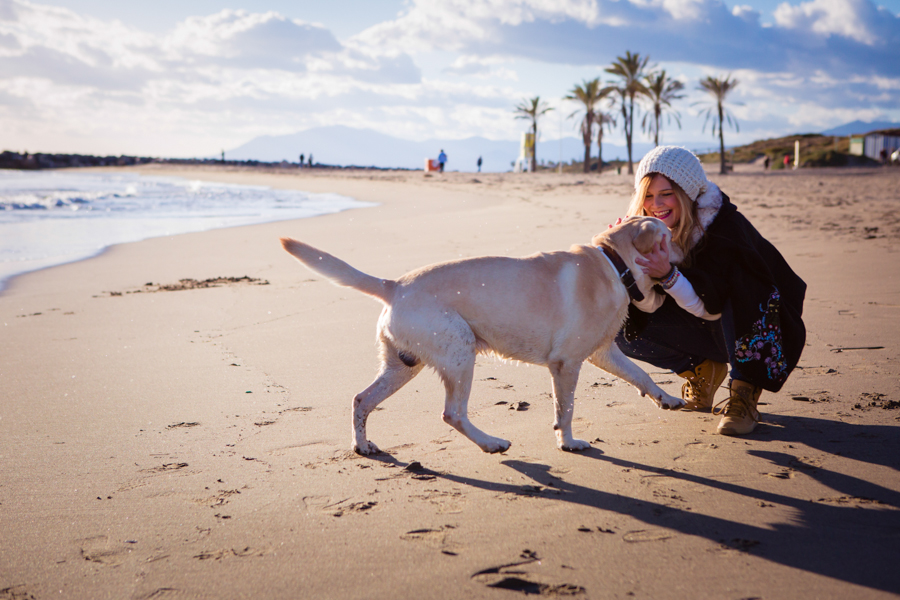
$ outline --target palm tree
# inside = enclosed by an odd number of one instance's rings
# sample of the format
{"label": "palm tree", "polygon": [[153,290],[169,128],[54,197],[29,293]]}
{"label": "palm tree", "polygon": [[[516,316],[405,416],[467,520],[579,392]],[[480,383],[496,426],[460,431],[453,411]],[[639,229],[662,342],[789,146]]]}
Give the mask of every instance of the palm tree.
{"label": "palm tree", "polygon": [[646,94],[646,88],[642,82],[649,57],[642,57],[638,54],[626,50],[626,55],[622,57],[617,57],[616,61],[604,71],[620,78],[618,84],[611,87],[619,96],[618,100],[623,118],[623,127],[625,132],[628,157],[628,173],[633,174],[632,144],[633,136],[633,123],[635,107],[635,98]]}
{"label": "palm tree", "polygon": [[[583,110],[584,115],[580,124],[584,147],[583,172],[588,173],[590,166],[590,150],[592,142],[594,126],[595,122],[602,113],[597,112],[596,104],[609,94],[610,90],[601,88],[600,78],[596,78],[590,81],[584,80],[582,84],[576,84],[563,100],[577,101],[583,104],[582,108],[572,113],[569,118],[574,116]],[[602,128],[599,134],[602,138]]]}
{"label": "palm tree", "polygon": [[662,114],[667,111],[669,118],[674,117],[680,130],[680,114],[672,108],[672,101],[680,99],[685,95],[677,93],[684,89],[682,82],[669,78],[664,70],[650,74],[645,77],[646,96],[652,104],[653,111],[645,114],[642,123],[642,128],[647,132],[653,134],[655,147],[659,145],[659,136]]}
{"label": "palm tree", "polygon": [[706,115],[704,130],[707,123],[711,122],[713,137],[718,130],[720,145],[720,174],[726,174],[723,127],[726,122],[739,132],[738,122],[723,106],[727,96],[739,83],[737,79],[732,79],[730,74],[722,79],[709,76],[700,81],[700,89],[706,91],[715,99],[706,110],[701,113]]}
{"label": "palm tree", "polygon": [[525,99],[520,104],[515,107],[516,118],[531,119],[533,141],[532,144],[531,171],[535,173],[537,164],[536,155],[536,151],[538,128],[538,118],[554,109],[545,102],[541,102],[539,95],[531,99]]}

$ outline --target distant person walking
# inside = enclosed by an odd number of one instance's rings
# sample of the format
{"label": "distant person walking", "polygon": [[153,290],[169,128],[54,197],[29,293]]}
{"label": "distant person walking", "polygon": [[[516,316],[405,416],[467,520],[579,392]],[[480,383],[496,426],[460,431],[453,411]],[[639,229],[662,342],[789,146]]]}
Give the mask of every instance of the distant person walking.
{"label": "distant person walking", "polygon": [[301,168],[304,166],[304,154],[300,154],[299,157],[299,164]]}
{"label": "distant person walking", "polygon": [[479,173],[481,172],[482,162],[482,158],[480,155],[477,160],[477,169]]}
{"label": "distant person walking", "polygon": [[444,172],[445,164],[447,161],[447,156],[442,148],[439,154],[438,159],[439,166],[439,170],[442,174]]}
{"label": "distant person walking", "polygon": [[788,169],[789,167],[790,162],[790,158],[789,154],[785,154],[783,159],[783,163],[784,169]]}
{"label": "distant person walking", "polygon": [[770,160],[769,156],[766,156],[764,160],[764,170],[768,171],[769,170]]}
{"label": "distant person walking", "polygon": [[308,162],[308,166],[311,167],[313,166],[313,156],[311,153],[309,156]]}

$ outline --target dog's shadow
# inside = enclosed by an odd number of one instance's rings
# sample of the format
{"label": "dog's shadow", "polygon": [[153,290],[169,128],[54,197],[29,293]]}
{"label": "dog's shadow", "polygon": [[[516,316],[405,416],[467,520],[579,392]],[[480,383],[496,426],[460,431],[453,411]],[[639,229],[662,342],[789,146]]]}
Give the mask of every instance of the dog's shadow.
{"label": "dog's shadow", "polygon": [[[758,506],[775,505],[790,507],[796,515],[790,523],[776,523],[762,527],[687,510],[653,501],[625,496],[568,482],[550,471],[550,465],[519,460],[501,460],[502,464],[534,481],[535,485],[517,485],[434,471],[415,463],[403,463],[387,453],[373,456],[373,460],[462,485],[493,492],[527,496],[551,502],[564,502],[630,516],[653,527],[705,538],[726,548],[742,551],[775,563],[874,589],[892,592],[900,591],[900,572],[896,568],[896,537],[900,527],[900,492],[876,483],[819,467],[803,470],[823,485],[835,490],[838,496],[832,499],[802,499],[745,486],[617,458],[595,448],[578,453],[582,457],[610,466],[664,477],[702,487],[712,493],[756,500]],[[841,424],[797,417],[789,427],[762,434],[762,440],[801,442],[817,448],[838,445],[841,456],[897,469],[900,458],[900,443],[895,428]],[[790,469],[797,465],[797,457],[778,451],[749,450],[748,454],[765,461],[767,470],[774,466]],[[844,439],[861,440],[866,444],[838,443],[831,437],[837,433]]]}

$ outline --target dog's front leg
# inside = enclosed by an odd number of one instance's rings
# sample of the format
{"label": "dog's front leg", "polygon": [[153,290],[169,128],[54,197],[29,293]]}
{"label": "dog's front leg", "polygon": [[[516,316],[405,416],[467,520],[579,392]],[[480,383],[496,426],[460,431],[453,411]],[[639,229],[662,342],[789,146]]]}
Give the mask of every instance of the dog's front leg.
{"label": "dog's front leg", "polygon": [[664,409],[678,408],[685,405],[684,400],[671,396],[654,383],[647,373],[640,368],[619,350],[617,346],[613,345],[606,349],[600,349],[588,358],[589,362],[599,368],[626,381],[637,389],[642,396],[649,395],[657,406]]}
{"label": "dog's front leg", "polygon": [[585,450],[591,447],[589,442],[574,438],[572,432],[572,424],[574,413],[574,397],[581,366],[581,361],[574,364],[557,361],[549,364],[552,380],[554,407],[555,411],[554,430],[556,435],[558,448],[565,451],[574,451]]}
{"label": "dog's front leg", "polygon": [[474,367],[474,356],[470,366],[457,373],[441,373],[446,392],[445,407],[442,416],[443,421],[458,431],[481,448],[484,452],[491,453],[504,452],[510,448],[510,442],[504,439],[488,435],[471,423],[466,410],[471,389],[471,384]]}

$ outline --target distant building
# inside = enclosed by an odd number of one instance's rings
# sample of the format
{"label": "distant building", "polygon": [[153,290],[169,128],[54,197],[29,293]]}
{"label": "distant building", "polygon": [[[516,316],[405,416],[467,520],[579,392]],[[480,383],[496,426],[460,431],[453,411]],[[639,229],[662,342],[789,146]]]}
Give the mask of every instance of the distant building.
{"label": "distant building", "polygon": [[850,136],[850,154],[862,156],[864,155],[875,160],[882,160],[882,149],[887,157],[894,151],[900,148],[900,129],[891,129],[889,130],[874,131],[861,136]]}

